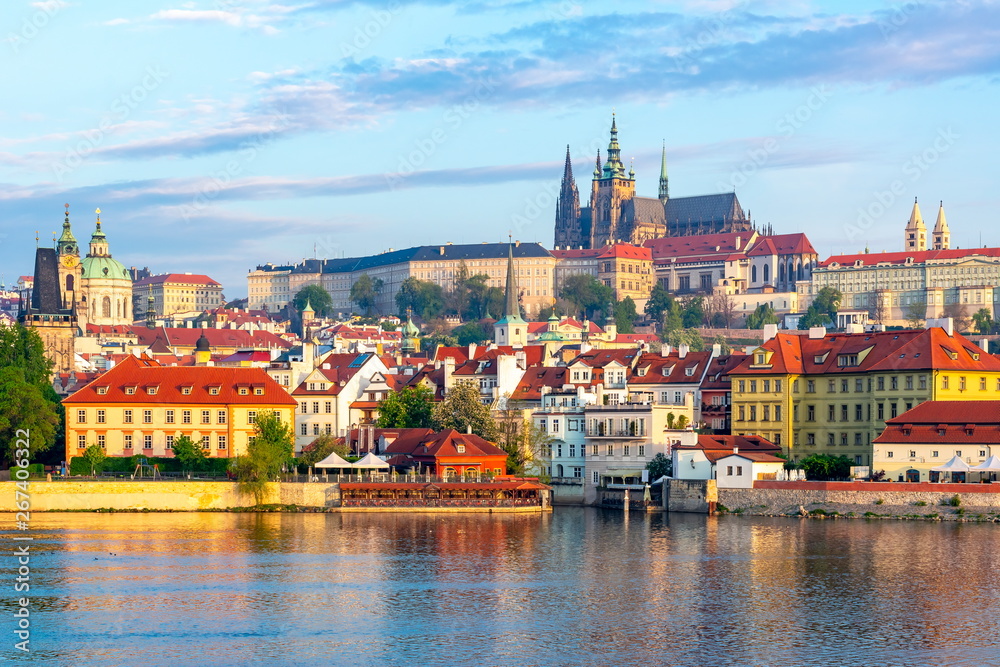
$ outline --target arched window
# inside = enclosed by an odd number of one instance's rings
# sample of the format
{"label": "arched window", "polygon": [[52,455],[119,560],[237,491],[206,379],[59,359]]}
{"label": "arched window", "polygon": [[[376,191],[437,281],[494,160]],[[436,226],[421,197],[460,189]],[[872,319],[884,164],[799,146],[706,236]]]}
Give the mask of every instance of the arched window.
{"label": "arched window", "polygon": [[65,287],[66,291],[69,292],[74,290],[74,276],[71,274],[66,276],[66,280]]}
{"label": "arched window", "polygon": [[111,302],[110,297],[106,296],[102,300],[102,313],[103,317],[107,318],[111,318]]}
{"label": "arched window", "polygon": [[768,283],[769,281],[769,273],[770,273],[769,269],[769,265],[765,264],[763,267],[763,279],[764,283]]}
{"label": "arched window", "polygon": [[754,264],[751,268],[751,282],[756,284],[757,280],[757,268]]}

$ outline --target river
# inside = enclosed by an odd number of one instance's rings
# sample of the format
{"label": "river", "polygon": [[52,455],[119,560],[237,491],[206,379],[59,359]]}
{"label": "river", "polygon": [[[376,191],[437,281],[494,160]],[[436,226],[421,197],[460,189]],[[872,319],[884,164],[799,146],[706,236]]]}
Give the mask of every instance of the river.
{"label": "river", "polygon": [[996,574],[1000,569],[1000,527],[993,524],[623,514],[606,510],[558,507],[549,515],[319,514],[168,513],[164,514],[37,514],[33,516],[31,655],[14,652],[12,595],[4,596],[4,660],[57,665],[624,665],[647,664],[724,666],[889,665],[1000,665],[1000,602]]}

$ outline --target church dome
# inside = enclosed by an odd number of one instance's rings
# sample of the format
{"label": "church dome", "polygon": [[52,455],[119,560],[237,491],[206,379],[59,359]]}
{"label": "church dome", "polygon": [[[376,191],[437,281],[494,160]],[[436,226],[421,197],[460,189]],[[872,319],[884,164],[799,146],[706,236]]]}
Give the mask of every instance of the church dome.
{"label": "church dome", "polygon": [[99,279],[120,280],[128,282],[131,286],[131,277],[127,269],[118,261],[109,256],[103,256],[91,257],[89,256],[82,259],[81,263],[82,267],[82,279]]}

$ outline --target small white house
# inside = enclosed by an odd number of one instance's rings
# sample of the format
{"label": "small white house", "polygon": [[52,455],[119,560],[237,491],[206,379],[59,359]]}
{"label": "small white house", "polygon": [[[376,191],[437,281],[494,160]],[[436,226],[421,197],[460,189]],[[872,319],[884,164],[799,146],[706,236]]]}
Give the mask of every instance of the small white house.
{"label": "small white house", "polygon": [[783,470],[785,460],[767,453],[748,452],[744,453],[737,453],[718,459],[715,464],[717,488],[752,488],[754,480],[765,479],[774,479],[779,471]]}

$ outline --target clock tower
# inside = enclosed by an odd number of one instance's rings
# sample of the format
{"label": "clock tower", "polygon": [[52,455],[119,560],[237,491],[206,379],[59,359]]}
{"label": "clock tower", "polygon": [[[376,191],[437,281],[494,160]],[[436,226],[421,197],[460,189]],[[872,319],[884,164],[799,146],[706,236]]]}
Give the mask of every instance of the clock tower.
{"label": "clock tower", "polygon": [[72,232],[69,219],[69,204],[66,204],[62,233],[57,243],[58,274],[63,308],[75,311],[82,273],[82,266],[80,260],[79,246]]}

